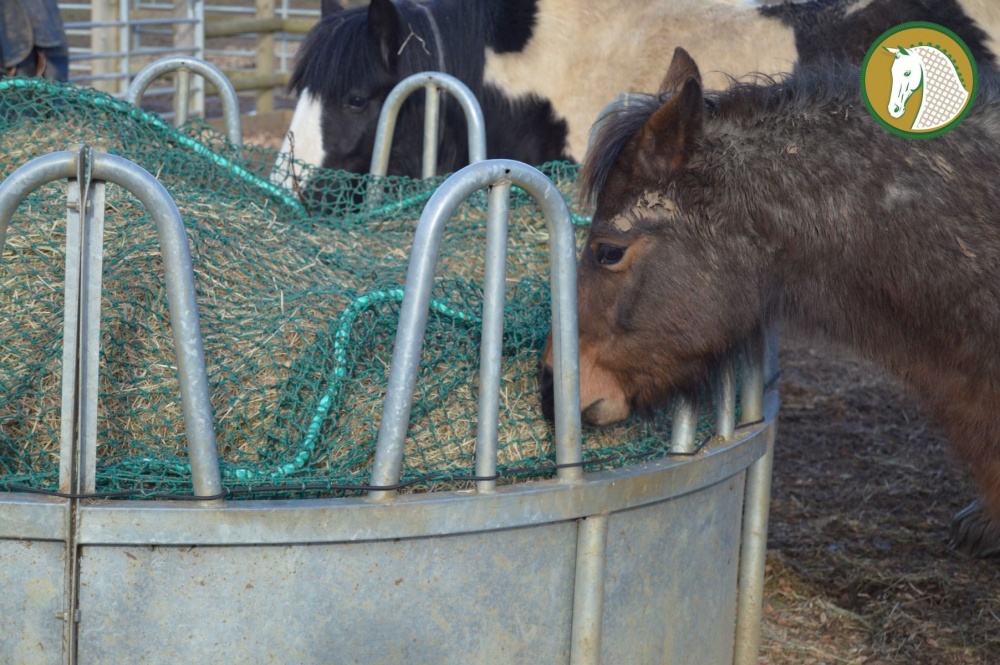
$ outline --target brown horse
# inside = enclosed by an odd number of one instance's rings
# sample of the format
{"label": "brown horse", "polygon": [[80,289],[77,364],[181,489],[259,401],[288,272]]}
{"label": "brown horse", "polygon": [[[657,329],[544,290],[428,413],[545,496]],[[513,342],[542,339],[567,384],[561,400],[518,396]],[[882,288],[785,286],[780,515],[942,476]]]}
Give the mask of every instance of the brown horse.
{"label": "brown horse", "polygon": [[[887,369],[909,386],[945,427],[960,457],[969,464],[992,522],[977,511],[959,516],[954,545],[977,556],[1000,552],[1000,353],[1000,159],[1000,88],[995,75],[981,76],[978,96],[969,115],[951,132],[929,140],[913,141],[890,134],[871,117],[861,101],[858,68],[836,66],[803,70],[783,81],[741,85],[705,96],[696,64],[678,48],[660,93],[607,116],[584,165],[581,180],[586,196],[596,196],[595,216],[579,263],[578,292],[582,408],[585,422],[604,425],[667,403],[676,392],[698,388],[711,367],[775,320],[845,343]],[[543,406],[551,410],[551,348],[543,356]]]}

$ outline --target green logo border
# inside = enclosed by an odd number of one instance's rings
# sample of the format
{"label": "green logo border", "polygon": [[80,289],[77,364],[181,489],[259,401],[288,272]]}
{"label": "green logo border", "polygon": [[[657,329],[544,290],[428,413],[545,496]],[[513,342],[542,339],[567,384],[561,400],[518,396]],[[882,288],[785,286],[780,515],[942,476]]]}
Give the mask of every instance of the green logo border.
{"label": "green logo border", "polygon": [[[930,22],[919,21],[900,24],[886,31],[875,40],[867,52],[860,69],[860,85],[862,97],[865,105],[872,117],[881,125],[890,132],[900,137],[919,140],[936,137],[951,131],[970,111],[976,99],[978,88],[978,69],[977,64],[965,42],[952,31],[946,27]],[[890,124],[877,113],[869,98],[865,85],[865,77],[869,60],[876,51],[879,44],[894,34],[910,28],[922,28],[934,30],[945,34],[959,44],[969,59],[972,72],[972,88],[969,101],[961,113],[945,126],[929,132],[913,132],[900,129]]]}

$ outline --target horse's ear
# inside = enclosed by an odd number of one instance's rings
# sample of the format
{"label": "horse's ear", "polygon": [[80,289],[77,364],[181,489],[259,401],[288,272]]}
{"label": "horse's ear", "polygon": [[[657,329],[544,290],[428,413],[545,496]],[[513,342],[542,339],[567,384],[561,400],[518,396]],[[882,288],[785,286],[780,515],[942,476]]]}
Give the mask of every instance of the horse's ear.
{"label": "horse's ear", "polygon": [[640,132],[637,148],[636,161],[642,175],[649,179],[660,181],[677,173],[686,163],[694,147],[694,142],[700,134],[702,126],[704,101],[700,78],[687,78],[678,92],[652,114]]}
{"label": "horse's ear", "polygon": [[688,52],[680,47],[676,47],[669,67],[660,85],[660,93],[674,92],[681,88],[688,80],[694,78],[700,85],[701,81],[700,73],[696,64]]}
{"label": "horse's ear", "polygon": [[343,6],[336,0],[321,0],[321,17],[340,12],[344,10]]}
{"label": "horse's ear", "polygon": [[388,71],[395,73],[398,61],[398,52],[400,45],[401,19],[398,11],[392,0],[371,0],[368,10],[368,24],[369,34],[379,46],[383,63]]}

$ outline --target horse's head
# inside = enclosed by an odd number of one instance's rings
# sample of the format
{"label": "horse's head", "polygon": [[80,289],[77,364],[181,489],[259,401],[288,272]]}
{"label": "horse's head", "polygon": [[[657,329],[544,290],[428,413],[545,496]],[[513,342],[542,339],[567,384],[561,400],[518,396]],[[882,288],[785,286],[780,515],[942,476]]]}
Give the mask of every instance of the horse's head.
{"label": "horse's head", "polygon": [[[428,69],[438,69],[441,52],[429,10],[413,3],[397,6],[390,0],[372,0],[368,6],[344,10],[333,0],[323,0],[322,6],[323,17],[305,39],[289,87],[299,94],[299,101],[282,152],[294,151],[294,157],[315,165],[363,173],[369,170],[378,119],[384,100],[395,84],[410,74]],[[391,163],[394,172],[420,177],[420,145],[402,145],[396,141]],[[401,130],[395,136],[415,136],[417,141],[423,140],[421,131],[410,132]],[[398,125],[408,122],[406,113],[401,113]],[[412,98],[405,105],[408,109],[418,102]]]}
{"label": "horse's head", "polygon": [[892,118],[901,118],[905,113],[905,105],[910,96],[923,84],[923,64],[919,56],[900,46],[896,48],[890,47],[884,47],[886,51],[894,54],[894,59],[891,69],[892,83],[888,106],[888,112]]}
{"label": "horse's head", "polygon": [[[683,51],[677,50],[663,85],[668,99],[640,125],[631,127],[619,121],[627,117],[640,121],[641,116],[612,114],[605,118],[588,153],[581,179],[584,189],[597,197],[593,221],[578,267],[578,302],[581,405],[585,422],[604,425],[625,419],[634,408],[649,407],[663,400],[675,386],[672,381],[663,382],[661,369],[677,368],[684,374],[686,362],[665,339],[678,332],[671,321],[677,313],[693,308],[692,294],[679,294],[676,277],[688,259],[670,239],[671,229],[681,212],[668,184],[684,169],[701,128],[703,103],[700,75],[693,60]],[[552,348],[550,335],[542,360],[543,405],[551,405]],[[659,105],[658,96],[649,103]]]}
{"label": "horse's head", "polygon": [[[701,152],[705,106],[698,67],[685,51],[677,49],[659,95],[638,100],[632,108],[607,116],[584,163],[580,181],[587,196],[597,195],[593,221],[578,267],[578,301],[581,403],[584,422],[601,425],[621,421],[634,410],[645,411],[663,404],[678,391],[697,387],[713,364],[731,349],[733,318],[752,307],[753,295],[747,295],[746,273],[728,265],[727,248],[713,243],[715,217],[725,214],[722,200],[715,206]],[[552,417],[553,352],[550,337],[543,354],[541,380],[543,412]]]}

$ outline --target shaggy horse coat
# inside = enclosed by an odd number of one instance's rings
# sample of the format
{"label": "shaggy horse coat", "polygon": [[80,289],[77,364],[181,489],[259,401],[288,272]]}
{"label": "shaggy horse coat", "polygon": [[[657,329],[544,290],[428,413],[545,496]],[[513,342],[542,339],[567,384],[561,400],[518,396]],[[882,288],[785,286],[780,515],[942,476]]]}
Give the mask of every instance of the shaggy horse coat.
{"label": "shaggy horse coat", "polygon": [[[697,389],[710,369],[747,339],[776,320],[847,345],[895,375],[917,395],[947,431],[958,455],[969,465],[993,524],[971,513],[958,522],[956,545],[977,555],[1000,551],[1000,352],[1000,187],[1000,82],[994,73],[981,75],[978,96],[968,116],[952,132],[918,142],[892,135],[872,118],[860,100],[858,69],[842,66],[803,69],[787,79],[768,85],[739,84],[724,92],[704,95],[695,63],[679,48],[660,96],[648,96],[606,117],[581,175],[585,191],[596,195],[596,212],[578,271],[581,395],[584,420],[597,425],[619,421],[634,411],[664,406],[676,392]],[[543,403],[551,410],[551,349],[543,357]]]}
{"label": "shaggy horse coat", "polygon": [[[756,72],[771,74],[791,71],[796,64],[837,58],[859,63],[870,44],[886,29],[910,20],[932,21],[954,30],[968,45],[981,68],[994,64],[991,36],[1000,34],[1000,4],[994,0],[818,0],[761,6],[748,0],[477,0],[434,0],[421,4],[406,0],[373,0],[367,9],[341,10],[334,2],[324,2],[324,17],[307,37],[289,87],[299,94],[299,101],[283,151],[314,165],[364,172],[369,168],[378,112],[392,85],[414,72],[442,70],[462,80],[480,100],[486,121],[488,157],[514,158],[533,165],[556,159],[583,159],[590,126],[604,105],[623,92],[655,91],[675,46],[682,43],[701,64],[708,88],[725,88],[733,78]],[[423,131],[421,94],[410,98],[400,114],[390,161],[390,173],[419,176]],[[438,172],[454,171],[467,162],[466,129],[459,108],[453,101],[446,103],[439,143]]]}

